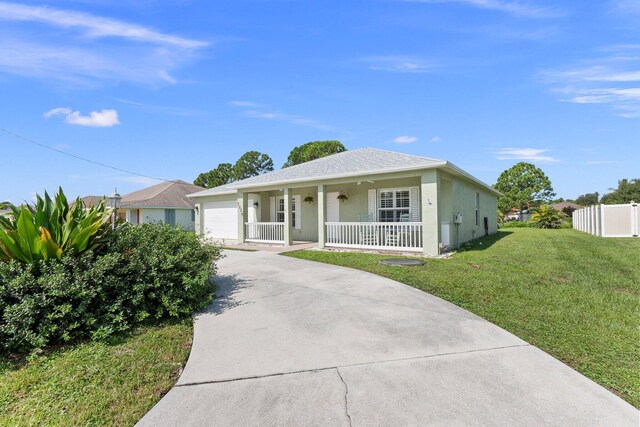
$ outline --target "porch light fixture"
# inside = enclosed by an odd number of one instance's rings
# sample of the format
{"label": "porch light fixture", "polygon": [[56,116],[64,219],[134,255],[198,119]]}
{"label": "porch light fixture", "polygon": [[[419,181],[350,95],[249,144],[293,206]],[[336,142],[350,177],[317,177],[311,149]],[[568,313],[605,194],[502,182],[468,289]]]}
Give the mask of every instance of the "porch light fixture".
{"label": "porch light fixture", "polygon": [[340,193],[337,197],[337,199],[343,202],[347,200],[348,200],[348,196],[346,194]]}
{"label": "porch light fixture", "polygon": [[114,192],[109,197],[109,204],[112,209],[113,209],[112,216],[112,229],[115,230],[116,224],[117,215],[117,211],[120,207],[120,203],[122,198],[117,192],[117,187]]}
{"label": "porch light fixture", "polygon": [[306,196],[303,200],[303,202],[308,203],[310,204],[314,202],[314,197],[310,195]]}
{"label": "porch light fixture", "polygon": [[259,208],[259,202],[255,201],[253,204],[253,206],[257,208],[258,206]]}

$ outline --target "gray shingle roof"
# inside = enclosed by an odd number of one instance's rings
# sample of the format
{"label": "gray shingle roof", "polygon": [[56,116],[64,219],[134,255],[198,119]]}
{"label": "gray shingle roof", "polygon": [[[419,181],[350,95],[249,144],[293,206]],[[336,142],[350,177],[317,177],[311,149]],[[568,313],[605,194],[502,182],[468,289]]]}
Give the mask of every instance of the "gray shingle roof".
{"label": "gray shingle roof", "polygon": [[363,148],[344,152],[325,157],[301,164],[238,181],[222,186],[209,189],[190,195],[196,197],[234,192],[237,188],[242,188],[299,181],[314,181],[332,178],[354,176],[377,173],[436,167],[447,164],[446,161],[370,148]]}
{"label": "gray shingle roof", "polygon": [[121,208],[136,207],[154,207],[177,208],[194,208],[194,204],[192,200],[187,197],[187,195],[205,189],[202,187],[194,185],[181,180],[165,182],[140,190],[124,195],[121,201]]}

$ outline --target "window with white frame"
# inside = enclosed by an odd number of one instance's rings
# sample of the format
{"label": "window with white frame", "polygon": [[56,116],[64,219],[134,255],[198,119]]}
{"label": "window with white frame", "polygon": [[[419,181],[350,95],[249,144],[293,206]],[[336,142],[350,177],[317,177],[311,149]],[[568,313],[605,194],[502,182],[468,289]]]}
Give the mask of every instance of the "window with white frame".
{"label": "window with white frame", "polygon": [[[276,202],[276,222],[285,222],[285,206],[284,197],[277,197]],[[291,226],[296,229],[296,199],[295,197],[291,199],[291,204],[292,222]]]}
{"label": "window with white frame", "polygon": [[476,227],[479,226],[479,215],[480,199],[480,195],[477,191],[475,194],[475,225]]}
{"label": "window with white frame", "polygon": [[378,200],[378,217],[380,222],[400,222],[402,218],[408,218],[410,214],[410,189],[387,189],[379,191]]}

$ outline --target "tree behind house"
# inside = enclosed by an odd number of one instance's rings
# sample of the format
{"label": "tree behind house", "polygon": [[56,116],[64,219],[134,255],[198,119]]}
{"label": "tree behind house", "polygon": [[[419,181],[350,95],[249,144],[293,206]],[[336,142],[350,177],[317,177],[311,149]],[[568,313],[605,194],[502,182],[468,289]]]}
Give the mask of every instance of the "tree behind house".
{"label": "tree behind house", "polygon": [[494,188],[504,194],[498,200],[498,207],[500,211],[507,212],[512,208],[517,208],[521,212],[527,208],[541,204],[550,201],[555,195],[550,181],[543,171],[532,164],[524,162],[520,162],[501,173]]}
{"label": "tree behind house", "polygon": [[304,163],[313,160],[346,151],[348,151],[341,142],[333,140],[327,141],[313,141],[294,148],[290,153],[286,162],[283,166],[284,168]]}

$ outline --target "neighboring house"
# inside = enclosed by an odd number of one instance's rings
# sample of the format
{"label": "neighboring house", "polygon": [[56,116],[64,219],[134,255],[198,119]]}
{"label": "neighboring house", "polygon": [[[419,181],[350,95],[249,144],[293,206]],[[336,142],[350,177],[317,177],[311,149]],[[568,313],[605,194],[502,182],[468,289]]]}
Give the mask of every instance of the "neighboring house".
{"label": "neighboring house", "polygon": [[83,204],[86,208],[89,208],[97,206],[101,201],[105,200],[106,205],[109,206],[109,202],[107,196],[97,196],[89,195],[91,196],[86,196],[81,198],[81,200]]}
{"label": "neighboring house", "polygon": [[188,230],[194,230],[195,221],[194,202],[186,195],[204,189],[203,187],[196,186],[180,180],[165,182],[147,188],[124,195],[121,201],[118,216],[129,223],[136,224],[159,222],[175,225],[179,225]]}
{"label": "neighboring house", "polygon": [[568,202],[564,201],[566,202],[562,202],[550,205],[552,207],[555,209],[565,213],[565,214],[570,215],[574,211],[582,208],[582,205],[576,204],[577,203]]}
{"label": "neighboring house", "polygon": [[317,241],[319,247],[340,247],[364,249],[412,251],[435,255],[450,247],[497,230],[497,191],[449,162],[369,148],[344,152],[189,195],[196,203],[196,232],[223,243],[262,242],[291,245],[294,240]]}
{"label": "neighboring house", "polygon": [[516,221],[521,220],[524,222],[526,222],[530,220],[532,216],[532,213],[527,209],[522,210],[522,212],[517,208],[513,208],[512,207],[505,217],[506,222],[507,221]]}

